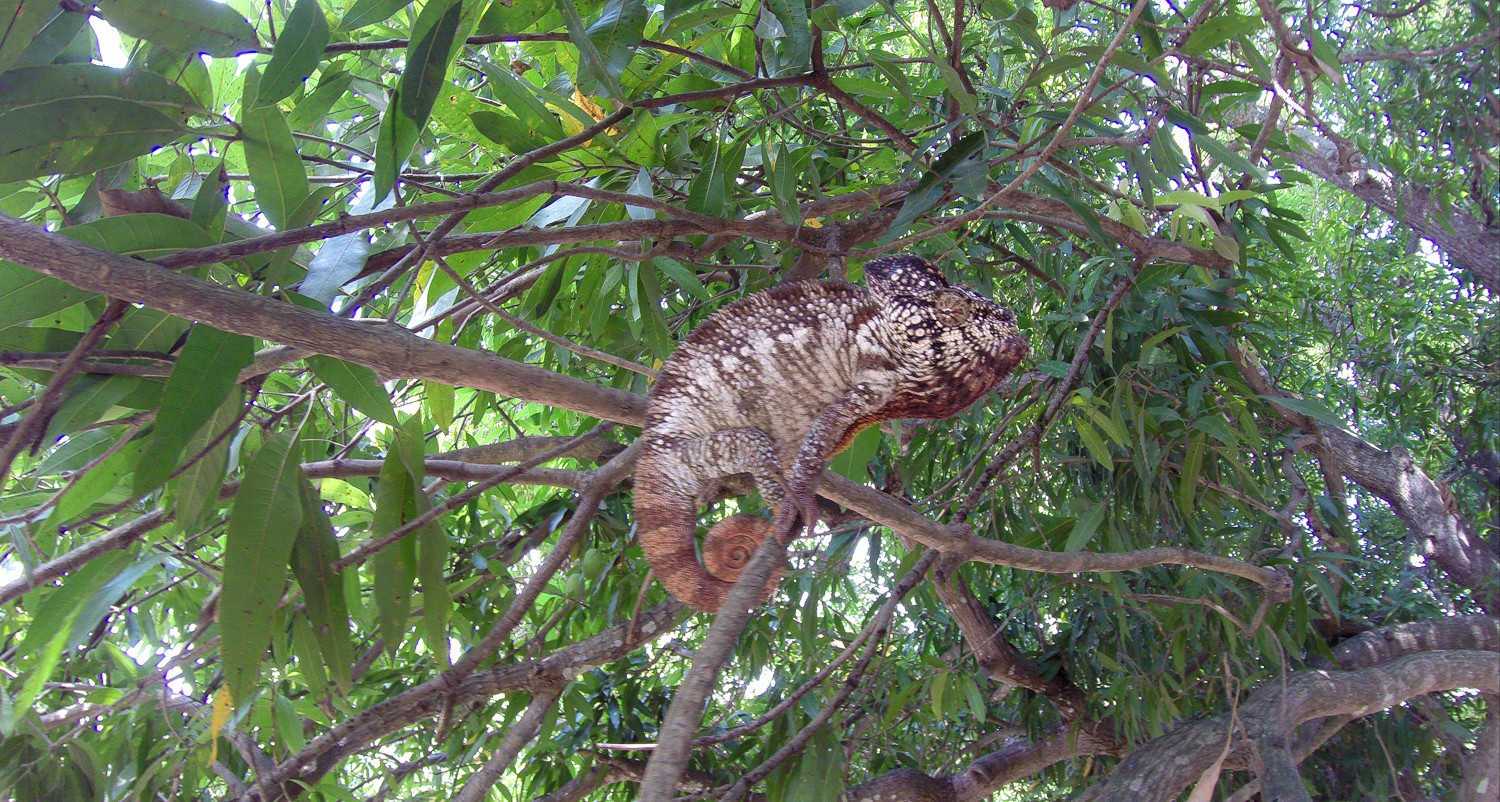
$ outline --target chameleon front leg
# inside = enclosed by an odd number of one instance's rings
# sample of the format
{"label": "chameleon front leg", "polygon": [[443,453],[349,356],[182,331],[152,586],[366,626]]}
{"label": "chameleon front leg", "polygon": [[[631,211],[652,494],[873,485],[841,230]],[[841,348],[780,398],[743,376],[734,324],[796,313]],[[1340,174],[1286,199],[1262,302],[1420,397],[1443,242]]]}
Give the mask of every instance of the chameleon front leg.
{"label": "chameleon front leg", "polygon": [[[888,405],[894,393],[896,379],[894,374],[880,374],[857,384],[821,413],[813,423],[804,439],[787,479],[791,498],[802,518],[804,527],[809,529],[817,522],[816,485],[820,474],[852,428],[861,423],[880,419],[880,411]],[[778,524],[786,524],[779,516]]]}

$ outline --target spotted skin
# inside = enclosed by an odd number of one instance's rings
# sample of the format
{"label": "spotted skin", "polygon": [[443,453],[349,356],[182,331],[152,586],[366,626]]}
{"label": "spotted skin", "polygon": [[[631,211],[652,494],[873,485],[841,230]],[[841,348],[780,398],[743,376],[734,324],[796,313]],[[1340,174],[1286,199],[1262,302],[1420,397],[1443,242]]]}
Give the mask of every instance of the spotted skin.
{"label": "spotted skin", "polygon": [[[1028,349],[1011,313],[962,285],[950,285],[933,265],[913,255],[873,259],[864,266],[868,289],[837,280],[786,284],[752,295],[715,313],[692,332],[663,367],[649,395],[635,486],[635,507],[641,547],[658,578],[671,593],[701,611],[717,611],[755,548],[774,529],[768,520],[736,515],[712,527],[703,548],[706,565],[700,565],[695,546],[696,507],[715,498],[721,478],[749,473],[769,508],[800,515],[803,527],[816,523],[815,484],[828,459],[847,446],[864,427],[896,418],[949,418],[977,401],[1015,368]],[[780,579],[779,570],[765,589],[769,599]]]}

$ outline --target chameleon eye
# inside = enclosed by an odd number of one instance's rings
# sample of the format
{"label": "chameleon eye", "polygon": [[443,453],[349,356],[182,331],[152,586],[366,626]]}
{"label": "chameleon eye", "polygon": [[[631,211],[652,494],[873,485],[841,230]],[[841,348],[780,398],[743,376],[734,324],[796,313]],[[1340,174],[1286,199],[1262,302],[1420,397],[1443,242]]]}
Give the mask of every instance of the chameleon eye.
{"label": "chameleon eye", "polygon": [[939,321],[946,325],[955,326],[968,322],[973,316],[973,306],[971,300],[962,293],[954,291],[945,291],[935,294],[934,305]]}

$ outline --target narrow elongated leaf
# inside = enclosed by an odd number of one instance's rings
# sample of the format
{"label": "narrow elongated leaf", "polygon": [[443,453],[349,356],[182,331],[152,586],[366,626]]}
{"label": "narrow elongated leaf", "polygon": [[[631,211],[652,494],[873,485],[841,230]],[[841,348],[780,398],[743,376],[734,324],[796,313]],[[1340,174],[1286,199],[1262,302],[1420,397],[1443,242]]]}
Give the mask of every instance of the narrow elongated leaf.
{"label": "narrow elongated leaf", "polygon": [[[421,493],[423,464],[419,418],[412,418],[398,427],[382,467],[376,493],[372,535],[377,538],[390,533],[425,510],[426,498]],[[374,595],[381,632],[388,652],[393,652],[405,636],[405,623],[409,612],[413,583],[417,576],[417,538],[408,536],[377,554],[371,561],[374,571]]]}
{"label": "narrow elongated leaf", "polygon": [[455,388],[451,385],[425,380],[424,385],[425,406],[431,415],[435,424],[439,430],[447,430],[453,425],[455,402]]}
{"label": "narrow elongated leaf", "polygon": [[392,426],[397,424],[396,414],[388,395],[380,383],[377,374],[369,368],[324,355],[315,355],[307,358],[306,362],[315,375],[332,389],[336,395],[367,416]]}
{"label": "narrow elongated leaf", "polygon": [[538,131],[548,142],[563,138],[564,131],[557,118],[537,96],[531,85],[513,74],[507,65],[486,61],[481,65],[489,81],[490,91],[510,112],[528,125],[528,130]]}
{"label": "narrow elongated leaf", "polygon": [[300,100],[297,105],[288,116],[288,123],[294,131],[305,131],[314,129],[319,126],[325,116],[338,101],[346,97],[353,82],[353,75],[345,71],[337,70],[330,72],[326,66],[320,77],[317,87]]}
{"label": "narrow elongated leaf", "polygon": [[227,528],[222,589],[218,612],[221,640],[221,656],[225,678],[237,704],[243,704],[250,696],[258,680],[261,663],[270,640],[277,604],[284,590],[290,556],[303,516],[297,463],[298,439],[294,432],[280,432],[268,439],[251,461],[232,507]]}
{"label": "narrow elongated leaf", "polygon": [[946,193],[945,183],[959,165],[981,150],[986,140],[983,132],[974,132],[959,139],[937,160],[932,169],[926,172],[907,196],[882,241],[888,241],[903,233],[913,220],[931,210]]}
{"label": "narrow elongated leaf", "polygon": [[394,187],[397,178],[418,138],[421,129],[400,110],[402,93],[399,86],[393,93],[385,112],[382,116],[377,136],[376,159],[374,179],[375,197],[381,200],[387,198]]}
{"label": "narrow elongated leaf", "polygon": [[138,495],[146,493],[163,483],[179,461],[187,441],[219,407],[236,383],[239,371],[250,364],[254,356],[252,339],[242,335],[227,333],[199,323],[191,331],[164,390],[150,445],[144,453],[136,473],[135,487]]}
{"label": "narrow elongated leaf", "polygon": [[308,618],[312,622],[313,638],[322,657],[321,664],[331,671],[335,682],[341,689],[347,690],[351,680],[351,669],[355,660],[350,633],[349,617],[342,578],[333,570],[333,563],[339,556],[339,547],[329,518],[316,491],[304,475],[299,477],[300,496],[303,506],[303,519],[293,550],[291,564],[304,597]]}
{"label": "narrow elongated leaf", "polygon": [[1317,421],[1336,428],[1344,429],[1347,424],[1323,403],[1312,399],[1303,399],[1280,396],[1262,396],[1277,405],[1294,411],[1312,418]]}
{"label": "narrow elongated leaf", "polygon": [[838,729],[833,726],[825,726],[814,735],[800,757],[796,774],[787,789],[786,802],[816,802],[839,799],[844,789],[845,752],[838,736]]}
{"label": "narrow elongated leaf", "polygon": [[[176,523],[182,532],[189,533],[217,499],[225,478],[230,444],[227,436],[211,449],[208,454],[188,467],[170,482],[170,490],[174,503]],[[222,434],[239,416],[243,403],[242,392],[235,387],[224,398],[222,402],[206,421],[186,442],[183,452],[189,456],[196,455]]]}
{"label": "narrow elongated leaf", "polygon": [[399,107],[402,113],[419,131],[424,127],[433,107],[441,92],[448,68],[455,53],[454,41],[463,12],[463,4],[457,0],[435,0],[425,6],[414,25],[413,34],[406,53],[406,66],[401,76]]}
{"label": "narrow elongated leaf", "polygon": [[9,68],[31,43],[33,39],[46,25],[48,21],[57,10],[57,4],[43,0],[7,0],[0,3],[0,33],[0,73]]}
{"label": "narrow elongated leaf", "polygon": [[[626,70],[634,53],[634,49],[642,40],[645,24],[649,15],[644,0],[607,0],[599,18],[587,28],[586,34],[602,59],[603,66],[608,76],[616,81]],[[795,3],[802,0],[786,0]]]}
{"label": "narrow elongated leaf", "polygon": [[0,330],[25,322],[46,316],[93,296],[90,292],[75,288],[61,281],[13,263],[0,260]]}
{"label": "narrow elongated leaf", "polygon": [[[447,532],[435,522],[418,529],[418,577],[422,587],[424,639],[428,648],[444,666],[449,665],[448,625],[452,606],[452,597],[446,582],[449,553],[449,542]],[[425,497],[418,493],[419,512],[425,512],[430,505]]]}
{"label": "narrow elongated leaf", "polygon": [[1202,465],[1206,438],[1202,433],[1192,435],[1184,458],[1177,497],[1179,508],[1184,515],[1193,515],[1193,501]]}
{"label": "narrow elongated leaf", "polygon": [[1063,551],[1072,552],[1082,550],[1092,539],[1099,526],[1103,521],[1109,506],[1105,501],[1093,505],[1082,515],[1077,519],[1073,528],[1069,534]]}
{"label": "narrow elongated leaf", "polygon": [[85,97],[64,99],[16,108],[0,115],[0,131],[6,132],[0,143],[0,183],[42,176],[90,172],[115,165],[173,141],[185,132],[183,126],[157,109],[137,102],[105,97]]}
{"label": "narrow elongated leaf", "polygon": [[342,32],[352,31],[373,24],[385,21],[402,9],[411,4],[412,0],[357,0],[339,22],[338,30]]}
{"label": "narrow elongated leaf", "polygon": [[214,242],[201,227],[189,221],[171,215],[155,213],[140,213],[100,219],[63,229],[63,233],[73,239],[104,250],[150,259],[182,249],[204,247]]}
{"label": "narrow elongated leaf", "polygon": [[98,11],[113,27],[128,35],[160,44],[176,52],[203,53],[218,57],[227,57],[257,50],[259,45],[255,32],[243,16],[226,5],[208,0],[100,0],[97,5]]}
{"label": "narrow elongated leaf", "polygon": [[847,448],[832,459],[827,467],[853,481],[863,483],[867,480],[868,464],[878,450],[880,438],[880,430],[878,426],[872,426],[859,433]]}
{"label": "narrow elongated leaf", "polygon": [[1200,55],[1235,36],[1255,32],[1263,25],[1259,16],[1229,13],[1218,13],[1210,16],[1189,38],[1179,50],[1184,56],[1193,56]]}
{"label": "narrow elongated leaf", "polygon": [[90,375],[77,378],[69,387],[68,397],[50,423],[45,440],[49,442],[64,434],[99,421],[105,413],[143,385],[143,379],[127,376],[104,376]]}
{"label": "narrow elongated leaf", "polygon": [[128,477],[145,445],[145,441],[136,440],[126,444],[109,457],[76,479],[56,504],[43,527],[48,530],[53,530],[69,522],[101,500],[110,503],[124,500],[124,493],[111,493],[124,484],[129,484],[121,481]]}
{"label": "narrow elongated leaf", "polygon": [[241,122],[244,138],[243,142],[247,169],[256,192],[256,200],[263,214],[279,231],[304,224],[297,212],[309,196],[309,185],[304,167],[284,114],[274,104],[243,111]]}
{"label": "narrow elongated leaf", "polygon": [[364,265],[372,249],[371,244],[365,232],[352,232],[326,240],[310,262],[306,276],[298,287],[300,293],[330,306],[344,283],[356,276]]}
{"label": "narrow elongated leaf", "polygon": [[293,93],[313,72],[322,60],[323,50],[329,39],[329,27],[317,0],[298,0],[288,17],[258,86],[257,105],[272,104]]}
{"label": "narrow elongated leaf", "polygon": [[21,669],[29,666],[31,673],[13,700],[16,710],[28,709],[52,673],[68,641],[79,614],[90,598],[112,578],[131,558],[129,554],[121,553],[108,555],[89,562],[68,576],[59,587],[50,592],[37,610],[10,662]]}
{"label": "narrow elongated leaf", "polygon": [[569,39],[579,51],[580,63],[578,79],[579,88],[587,94],[619,98],[625,95],[615,74],[610,72],[604,56],[590,37],[581,17],[571,0],[559,0],[558,8],[562,13]]}
{"label": "narrow elongated leaf", "polygon": [[90,64],[50,64],[36,67],[19,68],[0,74],[0,111],[6,112],[19,108],[70,99],[76,100],[103,98],[134,102],[154,109],[181,123],[198,107],[186,90],[157,74],[141,70],[126,70]]}

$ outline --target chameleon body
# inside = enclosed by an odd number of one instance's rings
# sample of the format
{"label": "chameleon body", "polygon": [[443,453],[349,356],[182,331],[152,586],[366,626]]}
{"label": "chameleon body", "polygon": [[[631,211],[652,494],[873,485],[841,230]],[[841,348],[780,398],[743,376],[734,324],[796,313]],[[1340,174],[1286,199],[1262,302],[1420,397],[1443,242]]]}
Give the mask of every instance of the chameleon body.
{"label": "chameleon body", "polygon": [[[1011,313],[962,285],[950,285],[933,265],[912,255],[872,259],[865,267],[867,289],[837,280],[786,284],[749,296],[712,315],[690,334],[661,369],[649,396],[635,487],[635,506],[640,543],[659,580],[674,595],[701,611],[717,611],[759,543],[776,528],[762,518],[738,514],[716,524],[706,537],[701,565],[695,551],[696,507],[715,498],[724,477],[749,473],[769,508],[800,515],[802,527],[816,523],[816,479],[828,461],[868,425],[900,418],[946,418],[972,405],[1012,371],[1028,350]],[[765,591],[769,598],[781,576],[778,570]]]}

